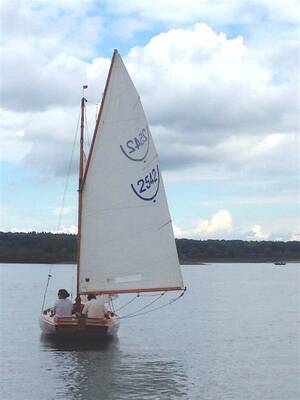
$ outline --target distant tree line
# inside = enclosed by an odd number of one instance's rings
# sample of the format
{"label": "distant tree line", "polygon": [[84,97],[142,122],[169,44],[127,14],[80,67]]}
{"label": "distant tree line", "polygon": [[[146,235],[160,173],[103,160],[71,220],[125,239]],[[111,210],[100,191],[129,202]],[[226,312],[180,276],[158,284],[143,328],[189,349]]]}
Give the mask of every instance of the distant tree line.
{"label": "distant tree line", "polygon": [[41,233],[32,232],[28,233],[9,233],[0,232],[0,262],[5,263],[51,263],[76,262],[76,235],[68,234],[55,234],[43,232]]}
{"label": "distant tree line", "polygon": [[[285,242],[273,241],[253,241],[231,240],[204,240],[176,239],[176,244],[180,261],[183,264],[207,262],[273,262],[278,260],[291,261],[300,261],[300,242],[294,241]],[[38,233],[34,232],[26,233],[20,233],[0,232],[0,263],[76,263],[76,235],[66,234]]]}
{"label": "distant tree line", "polygon": [[201,262],[221,262],[225,261],[242,262],[272,262],[281,260],[288,261],[300,261],[300,242],[296,241],[290,241],[286,242],[278,241],[253,241],[231,240],[202,240],[180,239],[176,239],[176,243],[179,256],[181,263],[185,264]]}

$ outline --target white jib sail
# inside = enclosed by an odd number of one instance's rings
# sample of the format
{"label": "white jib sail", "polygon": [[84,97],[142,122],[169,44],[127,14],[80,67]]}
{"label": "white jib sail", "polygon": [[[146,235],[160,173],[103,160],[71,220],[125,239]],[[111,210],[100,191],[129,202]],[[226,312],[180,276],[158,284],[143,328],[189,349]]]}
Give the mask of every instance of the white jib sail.
{"label": "white jib sail", "polygon": [[178,288],[183,286],[182,279],[167,202],[157,155],[140,99],[120,56],[116,50],[112,62],[111,71],[102,105],[102,109],[83,189],[82,198],[81,237],[80,255],[79,288],[81,293],[92,291],[129,291],[165,288]]}

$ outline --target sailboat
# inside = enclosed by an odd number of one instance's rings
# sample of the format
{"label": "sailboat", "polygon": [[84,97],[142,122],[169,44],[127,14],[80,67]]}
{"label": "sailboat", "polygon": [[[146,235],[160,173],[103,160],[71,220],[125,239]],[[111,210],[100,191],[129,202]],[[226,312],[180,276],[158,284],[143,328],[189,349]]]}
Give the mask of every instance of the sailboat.
{"label": "sailboat", "polygon": [[274,265],[278,265],[282,266],[286,265],[286,262],[282,260],[277,260],[279,261],[275,261],[274,264]]}
{"label": "sailboat", "polygon": [[[84,151],[85,97],[81,101],[81,120],[78,219],[77,266],[77,294],[82,296],[90,294],[111,296],[130,293],[184,291],[184,287],[163,183],[157,154],[139,95],[128,73],[119,53],[115,49],[112,59],[88,156],[85,160]],[[43,333],[61,336],[81,337],[115,335],[120,324],[120,316],[112,312],[110,318],[98,319],[76,317],[58,318],[53,317],[52,308],[41,311],[40,324]]]}

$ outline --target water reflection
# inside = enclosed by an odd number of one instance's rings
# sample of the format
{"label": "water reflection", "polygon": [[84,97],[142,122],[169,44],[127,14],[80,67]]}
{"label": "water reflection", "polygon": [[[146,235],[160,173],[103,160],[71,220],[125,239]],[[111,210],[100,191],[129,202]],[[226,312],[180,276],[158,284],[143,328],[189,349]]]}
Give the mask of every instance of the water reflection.
{"label": "water reflection", "polygon": [[58,338],[52,337],[48,335],[41,334],[40,338],[41,350],[44,351],[86,351],[90,350],[97,351],[105,351],[110,346],[117,343],[119,341],[118,337],[109,336],[105,337],[100,340],[99,339],[81,340],[75,339],[73,340],[69,338]]}
{"label": "water reflection", "polygon": [[117,338],[108,339],[99,343],[82,343],[54,341],[41,336],[41,350],[47,352],[53,359],[52,373],[56,386],[56,398],[72,400],[85,399],[83,400],[98,399],[108,400],[127,399],[187,399],[187,378],[180,362],[167,356],[163,356],[157,352],[153,353],[144,352],[140,349],[134,349],[126,350],[122,349],[121,344]]}

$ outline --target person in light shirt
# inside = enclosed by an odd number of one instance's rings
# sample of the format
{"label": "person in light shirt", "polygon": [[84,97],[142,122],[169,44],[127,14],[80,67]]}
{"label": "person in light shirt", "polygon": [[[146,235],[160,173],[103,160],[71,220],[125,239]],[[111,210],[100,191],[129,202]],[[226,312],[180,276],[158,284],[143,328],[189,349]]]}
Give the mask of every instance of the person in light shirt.
{"label": "person in light shirt", "polygon": [[69,294],[66,289],[60,289],[58,292],[58,299],[55,301],[54,306],[53,314],[55,318],[59,318],[70,317],[72,316],[72,312],[73,306],[72,302],[68,299],[69,295]]}
{"label": "person in light shirt", "polygon": [[99,298],[97,299],[95,295],[90,293],[87,297],[88,299],[87,303],[83,306],[82,314],[88,317],[89,318],[96,318],[100,319],[109,318],[108,310],[105,307],[103,299]]}

